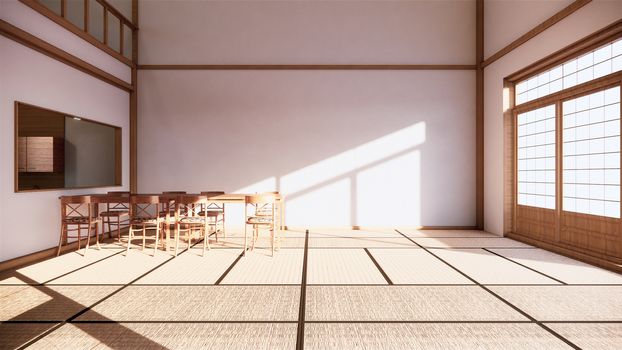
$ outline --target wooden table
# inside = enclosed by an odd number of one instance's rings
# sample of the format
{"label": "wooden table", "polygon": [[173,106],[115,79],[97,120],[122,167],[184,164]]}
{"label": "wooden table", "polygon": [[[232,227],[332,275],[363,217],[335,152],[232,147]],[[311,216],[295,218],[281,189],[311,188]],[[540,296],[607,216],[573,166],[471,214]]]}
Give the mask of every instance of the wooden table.
{"label": "wooden table", "polygon": [[[228,203],[232,204],[236,203],[244,205],[246,196],[254,195],[256,194],[234,193],[227,193],[224,194],[209,196],[207,198],[209,202],[218,203],[226,204]],[[165,199],[169,202],[167,208],[161,208],[167,211],[166,220],[167,224],[170,223],[170,207],[174,205],[175,198],[181,194],[146,193],[142,193],[138,195],[158,196]],[[275,194],[275,198],[278,206],[278,225],[281,230],[284,228],[284,199],[280,194]],[[170,243],[170,227],[167,227],[165,234],[166,235],[164,243],[165,245],[165,250],[168,250]],[[119,197],[119,195],[103,194],[92,194],[89,196],[98,197],[103,197],[112,196]],[[97,214],[99,211],[98,204],[94,203],[95,207],[94,209]],[[181,195],[200,196],[206,196],[201,194],[183,194]]]}

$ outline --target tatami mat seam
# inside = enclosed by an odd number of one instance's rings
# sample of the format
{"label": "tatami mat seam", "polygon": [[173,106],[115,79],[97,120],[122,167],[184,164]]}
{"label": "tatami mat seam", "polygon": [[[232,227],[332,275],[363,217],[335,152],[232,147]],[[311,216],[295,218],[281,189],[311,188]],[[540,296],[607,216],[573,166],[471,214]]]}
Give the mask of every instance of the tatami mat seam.
{"label": "tatami mat seam", "polygon": [[498,299],[525,317],[535,322],[539,326],[548,332],[568,345],[575,349],[581,349],[577,345],[545,325],[541,322],[536,319],[507,300],[480,283],[446,261],[405,235],[398,230],[396,231],[416,244],[441,261],[473,282],[478,286]]}
{"label": "tatami mat seam", "polygon": [[[447,284],[419,283],[394,284],[371,252],[363,243],[361,247],[309,247],[310,236],[309,230],[305,230],[304,246],[298,320],[264,320],[246,321],[198,320],[191,321],[185,320],[125,320],[121,321],[109,320],[78,320],[77,318],[129,286],[209,286],[214,287],[241,286],[292,286],[292,284],[271,283],[237,283],[231,284],[221,283],[242,258],[243,251],[220,276],[214,284],[198,283],[167,283],[145,284],[136,282],[174,259],[171,257],[126,284],[54,284],[54,286],[120,286],[116,290],[63,321],[45,320],[9,320],[0,323],[15,324],[49,324],[54,326],[26,342],[19,348],[25,348],[46,337],[66,324],[187,324],[216,324],[220,323],[243,324],[269,324],[274,323],[297,324],[296,349],[303,349],[305,341],[305,324],[454,324],[534,324],[576,350],[580,347],[545,324],[622,324],[621,320],[548,320],[536,319],[488,287],[499,286],[548,286],[560,288],[576,286],[622,286],[616,283],[604,284],[593,283],[581,284],[569,284],[505,256],[503,252],[496,253],[490,249],[536,249],[532,247],[426,247],[398,230],[394,230],[415,245],[411,247],[385,247],[381,249],[422,249],[470,281],[526,318],[526,320],[386,320],[379,321],[367,320],[354,320],[314,321],[306,320],[305,313],[308,286],[355,286],[378,287],[421,286],[445,286],[449,287],[466,286],[473,286],[473,284]],[[389,285],[379,284],[307,284],[308,255],[311,249],[363,249]],[[438,249],[480,249],[560,283],[543,284],[481,283],[434,253]],[[115,253],[70,271],[39,284],[15,284],[15,286],[42,286],[55,280],[122,253],[124,250]],[[238,247],[213,247],[213,249],[241,249]],[[285,247],[284,249],[299,249],[302,247]],[[2,286],[13,286],[13,284],[5,284]],[[202,242],[198,241],[193,246]],[[387,237],[376,237],[379,239]]]}
{"label": "tatami mat seam", "polygon": [[110,255],[103,258],[90,263],[58,276],[41,283],[40,285],[44,285],[68,275],[72,273],[76,272],[85,268],[96,264],[104,260],[108,259],[117,255],[125,251],[121,248],[120,251],[116,253]]}
{"label": "tatami mat seam", "polygon": [[510,258],[504,256],[488,249],[489,248],[481,248],[484,250],[490,253],[509,261],[518,265],[522,267],[537,273],[548,278],[560,283],[564,285],[567,285],[567,283],[551,276],[535,269],[520,263]]}
{"label": "tatami mat seam", "polygon": [[[89,306],[83,309],[77,313],[55,326],[51,328],[44,333],[40,334],[24,344],[18,349],[24,349],[44,338],[67,323],[72,323],[72,321],[79,317],[101,303],[113,296],[117,294],[129,286],[133,283],[144,277],[174,259],[176,257],[170,257],[170,258],[159,264],[153,268],[116,290]],[[202,239],[194,243],[193,247],[202,242]],[[179,255],[183,254],[189,250],[183,250]]]}
{"label": "tatami mat seam", "polygon": [[375,266],[385,279],[388,285],[392,285],[394,284],[387,274],[382,268],[378,261],[375,259],[371,253],[368,248],[364,248],[364,250]]}
{"label": "tatami mat seam", "polygon": [[304,350],[304,336],[305,320],[306,292],[307,280],[308,258],[309,236],[309,230],[305,230],[305,240],[303,260],[301,283],[299,306],[299,314],[297,330],[296,350]]}
{"label": "tatami mat seam", "polygon": [[239,255],[232,263],[223,273],[214,284],[215,285],[220,285],[221,283],[224,279],[234,267],[240,259],[244,256],[245,250],[243,250]]}

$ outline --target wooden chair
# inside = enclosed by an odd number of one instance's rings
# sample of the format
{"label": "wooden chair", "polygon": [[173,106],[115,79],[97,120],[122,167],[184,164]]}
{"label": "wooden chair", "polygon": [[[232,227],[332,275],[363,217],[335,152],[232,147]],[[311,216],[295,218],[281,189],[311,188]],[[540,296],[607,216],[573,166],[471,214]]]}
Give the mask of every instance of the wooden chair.
{"label": "wooden chair", "polygon": [[99,215],[102,221],[102,231],[107,227],[108,229],[108,237],[112,238],[112,227],[114,227],[117,234],[117,241],[121,242],[121,230],[122,226],[129,226],[129,201],[130,191],[112,191],[105,195],[99,195],[92,198],[93,202],[104,204],[106,205],[105,210],[99,213]]}
{"label": "wooden chair", "polygon": [[[283,229],[283,225],[282,221],[283,215],[283,205],[282,198],[279,191],[272,191],[268,192],[263,192],[263,194],[274,195],[275,199],[274,206],[274,215],[275,225],[281,230]],[[261,209],[257,216],[272,216],[271,208],[267,207],[262,213]]]}
{"label": "wooden chair", "polygon": [[264,193],[262,194],[251,195],[245,197],[245,240],[244,255],[246,254],[247,244],[247,229],[250,224],[253,228],[253,238],[251,248],[251,250],[254,250],[255,243],[258,237],[260,228],[268,229],[271,234],[272,247],[271,255],[274,256],[275,244],[277,241],[278,230],[276,227],[276,222],[275,217],[276,213],[275,209],[276,205],[276,195],[273,193]]}
{"label": "wooden chair", "polygon": [[206,249],[211,249],[209,242],[209,233],[208,211],[202,209],[208,206],[207,196],[203,195],[179,195],[175,201],[175,210],[176,208],[175,223],[176,227],[175,232],[175,256],[178,256],[179,240],[182,231],[186,233],[187,249],[190,249],[192,242],[192,236],[195,229],[203,234],[203,251],[202,256],[204,256]]}
{"label": "wooden chair", "polygon": [[[216,242],[218,239],[218,224],[221,223],[221,229],[220,231],[226,239],[225,220],[225,204],[216,202],[209,201],[207,205],[203,210],[207,210],[207,216],[210,221],[210,225],[214,227],[215,237],[216,235]],[[226,193],[223,191],[205,191],[200,193],[208,197],[222,195]]]}
{"label": "wooden chair", "polygon": [[[61,211],[61,229],[57,256],[60,255],[62,245],[67,244],[69,238],[77,238],[78,251],[81,248],[82,230],[86,229],[87,237],[87,242],[84,254],[85,257],[90,245],[90,239],[92,235],[92,230],[95,230],[96,240],[96,245],[100,250],[99,239],[99,219],[96,214],[97,210],[95,209],[91,200],[91,196],[64,196],[60,197]],[[77,235],[73,236],[69,236],[69,232],[73,232],[77,230]]]}
{"label": "wooden chair", "polygon": [[129,199],[130,204],[129,208],[130,212],[128,239],[126,251],[126,257],[129,252],[130,246],[136,232],[142,232],[142,249],[145,250],[146,230],[155,230],[155,234],[154,238],[155,242],[153,255],[155,256],[158,248],[158,240],[163,231],[162,232],[162,227],[165,223],[165,218],[160,215],[161,213],[162,201],[158,195],[131,195]]}
{"label": "wooden chair", "polygon": [[[166,238],[170,237],[170,233],[175,226],[175,200],[177,196],[187,194],[187,191],[163,191],[161,199],[161,211],[160,215],[166,219],[166,223],[165,227],[166,231]],[[167,238],[166,249],[168,252],[169,242]]]}

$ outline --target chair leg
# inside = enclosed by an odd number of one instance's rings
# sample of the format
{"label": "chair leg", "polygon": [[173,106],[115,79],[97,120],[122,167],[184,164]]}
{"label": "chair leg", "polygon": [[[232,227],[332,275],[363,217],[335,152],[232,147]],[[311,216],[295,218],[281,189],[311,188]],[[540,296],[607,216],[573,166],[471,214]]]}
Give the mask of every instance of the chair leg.
{"label": "chair leg", "polygon": [[108,238],[112,238],[111,219],[111,217],[104,217],[102,220],[102,229],[103,231],[106,227],[106,223],[107,224],[108,230]]}
{"label": "chair leg", "polygon": [[189,250],[191,245],[192,237],[192,226],[189,225],[187,230],[186,231],[186,238],[188,243],[187,244],[187,249],[185,250]]}
{"label": "chair leg", "polygon": [[121,219],[119,216],[117,219],[117,241],[120,242],[121,242],[121,236],[120,227]]}
{"label": "chair leg", "polygon": [[142,229],[142,249],[144,252],[145,246],[145,240],[146,236],[145,238],[146,231],[145,224],[143,224]]}
{"label": "chair leg", "polygon": [[82,226],[78,225],[78,252],[81,248],[81,227]]}
{"label": "chair leg", "polygon": [[246,222],[244,228],[245,226],[244,243],[244,247],[243,256],[246,256],[247,244],[247,230],[248,224],[247,226]]}
{"label": "chair leg", "polygon": [[92,226],[90,222],[87,225],[87,243],[85,248],[85,252],[83,253],[83,257],[86,257],[86,255],[88,251],[90,244],[91,232],[91,228]]}
{"label": "chair leg", "polygon": [[163,242],[162,242],[165,253],[169,251],[170,243],[170,226],[166,220],[165,220],[162,225],[163,225],[162,230],[163,238]]}
{"label": "chair leg", "polygon": [[[214,229],[215,239],[217,243],[218,241],[218,215],[217,215],[214,220]],[[209,228],[209,225],[208,226]]]}
{"label": "chair leg", "polygon": [[158,240],[160,233],[160,227],[159,222],[156,227],[155,239],[154,252],[153,254],[154,258],[157,252],[158,246]]}
{"label": "chair leg", "polygon": [[252,251],[254,250],[255,238],[255,232],[256,228],[254,224],[252,227],[251,248],[250,246],[250,249]]}
{"label": "chair leg", "polygon": [[160,228],[160,231],[159,229],[160,235],[160,240],[161,240],[160,244],[162,245],[162,249],[166,251],[168,250],[165,234],[165,226],[160,226],[159,224]]}
{"label": "chair leg", "polygon": [[208,246],[209,242],[209,225],[206,224],[202,230],[203,234],[203,250],[202,254],[203,258],[205,256],[205,252]]}
{"label": "chair leg", "polygon": [[[95,222],[96,226],[96,245],[98,250],[101,250],[101,248],[99,240],[99,230],[100,226],[99,224],[99,220],[98,220]],[[101,224],[103,230],[103,223],[102,225]],[[103,232],[102,235],[103,237]]]}
{"label": "chair leg", "polygon": [[178,255],[179,239],[180,232],[180,228],[179,224],[176,224],[175,229],[175,250],[174,255],[175,257]]}
{"label": "chair leg", "polygon": [[274,256],[275,246],[275,233],[274,228],[269,232],[271,232],[272,246],[272,250],[271,254],[272,258]]}
{"label": "chair leg", "polygon": [[125,254],[126,258],[129,253],[130,245],[132,240],[133,230],[131,224],[130,224],[128,232],[128,239],[126,251],[126,256]]}
{"label": "chair leg", "polygon": [[61,255],[60,254],[63,241],[63,240],[65,233],[65,226],[63,222],[61,222],[61,230],[60,235],[59,244],[57,252],[57,256]]}
{"label": "chair leg", "polygon": [[222,211],[222,233],[224,238],[228,237],[226,236],[225,221],[225,205],[223,202]]}
{"label": "chair leg", "polygon": [[[210,244],[209,243],[209,225],[204,225],[206,226],[202,229],[205,230],[205,241],[203,243],[207,246],[207,250],[212,250],[212,248]],[[216,239],[218,239],[217,237]]]}

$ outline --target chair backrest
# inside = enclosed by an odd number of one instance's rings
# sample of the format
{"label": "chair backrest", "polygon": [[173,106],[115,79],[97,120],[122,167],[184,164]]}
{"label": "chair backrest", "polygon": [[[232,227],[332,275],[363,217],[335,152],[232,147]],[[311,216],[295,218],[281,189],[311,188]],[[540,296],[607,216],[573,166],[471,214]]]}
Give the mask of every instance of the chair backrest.
{"label": "chair backrest", "polygon": [[[188,216],[199,216],[199,213],[204,210],[204,207],[208,204],[207,195],[183,195],[183,194],[176,197],[175,201],[176,211],[176,215],[179,216],[183,215]],[[205,217],[206,213],[204,212],[203,214]]]}
{"label": "chair backrest", "polygon": [[273,193],[262,193],[260,194],[249,195],[245,196],[245,206],[252,205],[255,209],[255,215],[264,215],[262,216],[270,215],[274,215],[274,210],[276,199],[276,195]]}
{"label": "chair backrest", "polygon": [[123,210],[128,210],[129,206],[130,198],[129,193],[126,195],[120,192],[108,192],[108,194],[96,195],[92,196],[91,199],[92,203],[102,203],[106,205],[108,211]]}
{"label": "chair backrest", "polygon": [[[207,210],[223,211],[224,205],[221,203],[212,202],[210,201],[207,205]],[[215,196],[223,195],[226,193],[223,191],[204,191],[200,194],[204,195],[209,198]]]}
{"label": "chair backrest", "polygon": [[130,209],[130,216],[134,218],[139,217],[155,218],[159,217],[160,213],[160,206],[162,202],[158,195],[132,195],[129,197]]}
{"label": "chair backrest", "polygon": [[91,196],[87,195],[76,195],[72,196],[60,196],[61,208],[61,215],[63,218],[68,217],[93,217],[93,213],[91,203]]}

